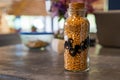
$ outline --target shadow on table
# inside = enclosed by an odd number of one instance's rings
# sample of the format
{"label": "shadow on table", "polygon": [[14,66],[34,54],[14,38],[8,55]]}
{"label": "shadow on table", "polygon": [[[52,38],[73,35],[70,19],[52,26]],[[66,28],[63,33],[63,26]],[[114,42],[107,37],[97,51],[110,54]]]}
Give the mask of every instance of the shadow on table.
{"label": "shadow on table", "polygon": [[65,71],[64,74],[65,80],[88,80],[88,77],[89,73],[87,72],[74,72],[76,73]]}

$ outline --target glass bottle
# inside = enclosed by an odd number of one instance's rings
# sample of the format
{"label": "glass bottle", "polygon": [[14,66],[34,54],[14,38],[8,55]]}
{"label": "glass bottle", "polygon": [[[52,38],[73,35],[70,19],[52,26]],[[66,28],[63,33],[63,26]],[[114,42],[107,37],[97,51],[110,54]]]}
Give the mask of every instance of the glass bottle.
{"label": "glass bottle", "polygon": [[65,50],[64,55],[64,68],[69,71],[85,71],[89,69],[89,59],[88,55],[89,39],[89,23],[87,19],[85,17],[85,10],[84,3],[70,3],[69,6],[68,13],[68,17],[65,22],[64,27],[64,38],[65,42],[64,46]]}

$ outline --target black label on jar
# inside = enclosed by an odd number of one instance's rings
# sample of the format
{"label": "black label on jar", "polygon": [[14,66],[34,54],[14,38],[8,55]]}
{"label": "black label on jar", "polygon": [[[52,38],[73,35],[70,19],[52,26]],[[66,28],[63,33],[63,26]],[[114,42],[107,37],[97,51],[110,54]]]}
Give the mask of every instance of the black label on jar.
{"label": "black label on jar", "polygon": [[89,47],[89,37],[88,37],[83,41],[82,41],[80,45],[75,45],[75,47],[72,46],[73,42],[73,39],[69,38],[68,41],[65,41],[64,48],[69,50],[70,55],[74,57],[77,53],[80,53]]}

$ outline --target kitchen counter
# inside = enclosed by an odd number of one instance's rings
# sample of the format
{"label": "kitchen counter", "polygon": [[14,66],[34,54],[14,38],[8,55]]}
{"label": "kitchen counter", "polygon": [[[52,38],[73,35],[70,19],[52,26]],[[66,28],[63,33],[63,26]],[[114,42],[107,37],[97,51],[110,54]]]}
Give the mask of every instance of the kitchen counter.
{"label": "kitchen counter", "polygon": [[63,54],[60,54],[53,52],[48,46],[47,50],[43,51],[37,50],[29,50],[24,46],[20,44],[19,45],[15,45],[11,46],[0,47],[0,80],[120,80],[120,49],[105,48],[95,47],[95,48],[93,47],[89,49],[90,59],[90,70],[87,72],[69,72],[64,70],[64,65]]}

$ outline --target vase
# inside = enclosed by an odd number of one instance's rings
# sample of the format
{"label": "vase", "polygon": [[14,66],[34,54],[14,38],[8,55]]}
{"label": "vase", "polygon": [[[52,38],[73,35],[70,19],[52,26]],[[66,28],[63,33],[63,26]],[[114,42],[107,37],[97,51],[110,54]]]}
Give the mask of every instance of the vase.
{"label": "vase", "polygon": [[64,41],[65,40],[61,39],[54,38],[52,41],[51,46],[53,51],[59,54],[63,54],[64,52]]}

